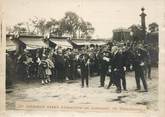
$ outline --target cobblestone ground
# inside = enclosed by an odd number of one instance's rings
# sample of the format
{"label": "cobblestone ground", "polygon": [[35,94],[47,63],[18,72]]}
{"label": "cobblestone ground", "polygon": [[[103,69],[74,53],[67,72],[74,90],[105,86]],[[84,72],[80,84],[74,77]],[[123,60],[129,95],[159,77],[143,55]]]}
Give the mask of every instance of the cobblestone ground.
{"label": "cobblestone ground", "polygon": [[41,85],[39,81],[19,82],[18,82],[13,85],[13,89],[12,92],[8,92],[6,95],[6,99],[7,109],[14,109],[15,105],[15,102],[20,100],[27,101],[47,101],[51,102],[55,101],[62,102],[66,102],[74,104],[74,103],[79,104],[91,104],[118,103],[123,103],[133,105],[146,105],[149,110],[157,110],[158,108],[158,69],[156,68],[152,68],[152,80],[147,79],[148,86],[149,88],[149,92],[138,92],[133,90],[136,88],[136,85],[134,76],[134,72],[130,72],[126,74],[127,85],[128,91],[122,91],[122,93],[118,94],[115,92],[116,88],[117,87],[113,86],[109,89],[106,89],[107,86],[109,82],[109,77],[106,77],[105,87],[103,88],[99,88],[100,80],[98,76],[90,78],[89,83],[89,88],[81,88],[81,81],[79,80],[73,81],[68,81],[64,83],[58,83],[54,82],[47,85]]}

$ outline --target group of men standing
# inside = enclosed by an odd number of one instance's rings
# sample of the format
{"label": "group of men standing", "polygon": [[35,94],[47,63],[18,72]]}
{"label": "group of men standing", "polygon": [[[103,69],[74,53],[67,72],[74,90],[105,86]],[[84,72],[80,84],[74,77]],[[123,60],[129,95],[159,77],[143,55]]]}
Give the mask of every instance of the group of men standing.
{"label": "group of men standing", "polygon": [[[85,46],[81,48],[77,49],[71,48],[64,49],[60,48],[54,49],[46,48],[48,49],[41,49],[40,51],[36,51],[33,55],[29,53],[21,56],[18,63],[20,64],[20,73],[23,73],[24,77],[27,70],[23,72],[22,63],[24,67],[25,66],[30,63],[36,65],[30,68],[36,68],[32,74],[39,74],[37,76],[42,80],[42,84],[46,84],[54,80],[58,82],[64,82],[66,79],[71,80],[76,80],[77,78],[81,78],[81,86],[82,88],[86,85],[89,88],[89,76],[100,76],[100,87],[104,87],[105,83],[105,77],[108,76],[110,77],[110,81],[107,88],[109,89],[112,85],[116,85],[116,92],[119,93],[123,90],[127,91],[126,79],[126,75],[125,75],[127,71],[135,71],[135,78],[137,89],[135,90],[141,90],[140,80],[142,82],[144,87],[144,91],[147,92],[148,88],[147,83],[145,77],[145,71],[150,65],[148,61],[150,61],[149,53],[144,48],[142,44],[139,44],[135,47],[130,47],[124,44],[115,44],[100,46],[93,45],[89,47]],[[31,58],[30,60],[29,62],[29,58]],[[33,69],[28,69],[31,70]]]}
{"label": "group of men standing", "polygon": [[100,87],[104,87],[105,77],[108,74],[110,77],[110,81],[107,88],[109,89],[113,83],[116,87],[116,92],[119,93],[123,90],[127,91],[126,79],[126,75],[125,75],[127,71],[135,71],[135,78],[137,89],[134,90],[141,90],[140,80],[141,81],[142,81],[144,88],[144,92],[148,92],[148,88],[144,72],[147,66],[149,65],[148,62],[150,58],[148,57],[150,56],[148,52],[143,48],[141,44],[139,44],[136,48],[132,49],[133,48],[128,48],[124,46],[116,45],[111,48],[111,51],[107,52],[103,52],[103,56],[101,60],[101,66],[100,83]]}
{"label": "group of men standing", "polygon": [[[150,79],[150,77],[151,63],[149,62],[151,58],[150,57],[150,53],[146,50],[142,44],[137,44],[134,48],[127,46],[123,44],[115,44],[117,45],[106,46],[99,48],[92,47],[87,49],[88,48],[84,48],[78,52],[75,58],[77,58],[77,70],[80,71],[82,83],[82,87],[84,87],[84,80],[86,80],[86,85],[88,88],[89,84],[89,76],[95,71],[100,77],[100,86],[98,87],[104,87],[105,83],[105,77],[108,76],[110,77],[110,81],[107,88],[109,89],[113,83],[117,87],[116,92],[119,93],[123,90],[127,91],[126,78],[126,72],[129,71],[135,71],[135,75],[136,87],[138,87],[134,90],[141,90],[140,80],[141,81],[142,81],[144,88],[143,92],[148,92],[148,88],[146,80],[145,73],[146,69],[149,70],[148,75]],[[97,66],[97,71],[92,69],[96,69]],[[94,66],[96,67],[91,67]]]}

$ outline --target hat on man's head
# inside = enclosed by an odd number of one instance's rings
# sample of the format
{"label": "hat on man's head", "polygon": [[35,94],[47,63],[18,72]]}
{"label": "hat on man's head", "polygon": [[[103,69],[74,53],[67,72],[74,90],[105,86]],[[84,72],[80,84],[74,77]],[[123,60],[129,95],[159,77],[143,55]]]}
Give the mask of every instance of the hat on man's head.
{"label": "hat on man's head", "polygon": [[119,48],[117,46],[113,46],[111,50],[112,53],[114,53],[118,52]]}

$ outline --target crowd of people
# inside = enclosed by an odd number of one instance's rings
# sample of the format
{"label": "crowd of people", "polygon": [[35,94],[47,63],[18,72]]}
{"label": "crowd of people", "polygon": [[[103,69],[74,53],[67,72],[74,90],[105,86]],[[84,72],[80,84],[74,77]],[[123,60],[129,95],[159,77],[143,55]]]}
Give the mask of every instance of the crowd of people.
{"label": "crowd of people", "polygon": [[[90,46],[86,46],[79,48],[66,48],[64,49],[60,47],[56,48],[42,48],[34,50],[27,50],[25,49],[23,53],[16,57],[16,72],[17,78],[26,80],[29,79],[40,79],[42,85],[48,84],[52,82],[65,82],[65,80],[74,80],[81,79],[81,87],[89,87],[89,77],[98,76],[100,77],[100,87],[104,87],[105,81],[106,76],[111,77],[107,89],[109,89],[112,85],[116,85],[116,92],[119,93],[123,90],[127,91],[126,76],[126,72],[133,71],[135,72],[135,79],[137,90],[141,90],[140,80],[142,82],[145,92],[149,91],[148,90],[146,79],[147,78],[151,79],[151,58],[149,53],[146,48],[143,44],[137,44],[133,46],[131,44],[119,43],[108,43],[108,44],[100,46],[92,44]],[[12,55],[7,55],[10,56]]]}

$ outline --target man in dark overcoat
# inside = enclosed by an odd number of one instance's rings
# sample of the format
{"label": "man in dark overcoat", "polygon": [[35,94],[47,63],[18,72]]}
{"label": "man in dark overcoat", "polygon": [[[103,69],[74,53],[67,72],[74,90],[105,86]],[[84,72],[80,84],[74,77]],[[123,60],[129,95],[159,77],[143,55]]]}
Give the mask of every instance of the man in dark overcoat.
{"label": "man in dark overcoat", "polygon": [[56,77],[56,81],[60,82],[64,82],[65,80],[65,63],[64,58],[62,54],[62,50],[58,50],[56,55],[54,56],[55,58],[55,63]]}
{"label": "man in dark overcoat", "polygon": [[147,84],[146,80],[144,76],[144,68],[146,63],[145,62],[147,54],[146,53],[141,47],[139,47],[135,50],[134,61],[134,65],[133,65],[135,72],[135,77],[137,88],[136,90],[140,90],[141,89],[140,80],[142,81],[144,87],[144,91],[147,92],[148,90]]}
{"label": "man in dark overcoat", "polygon": [[107,74],[108,66],[110,61],[109,54],[108,52],[104,51],[100,53],[99,54],[99,64],[100,78],[100,86],[98,87],[104,87],[105,82],[105,78]]}
{"label": "man in dark overcoat", "polygon": [[81,71],[81,82],[82,84],[81,85],[83,89],[84,85],[84,80],[86,80],[86,87],[90,86],[88,85],[89,81],[89,76],[88,78],[89,74],[89,58],[88,54],[81,54],[79,57],[78,63],[80,67]]}
{"label": "man in dark overcoat", "polygon": [[117,88],[117,93],[120,93],[121,91],[121,81],[122,79],[122,83],[124,90],[126,90],[126,86],[125,73],[126,67],[125,69],[123,57],[121,49],[116,46],[113,48],[112,56],[111,65],[112,77],[113,81]]}

